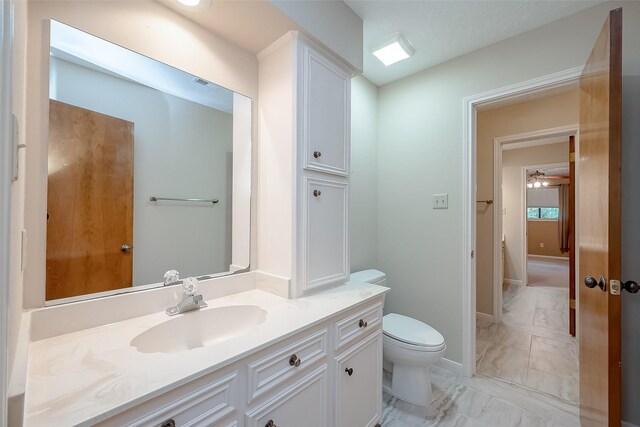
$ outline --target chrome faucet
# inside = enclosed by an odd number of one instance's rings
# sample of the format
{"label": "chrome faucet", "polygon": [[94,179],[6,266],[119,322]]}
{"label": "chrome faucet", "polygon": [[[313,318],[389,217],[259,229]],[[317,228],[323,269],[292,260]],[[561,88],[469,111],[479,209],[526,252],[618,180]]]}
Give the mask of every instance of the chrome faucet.
{"label": "chrome faucet", "polygon": [[202,294],[196,295],[198,279],[191,277],[184,280],[182,285],[184,293],[184,297],[177,305],[167,308],[165,311],[167,315],[172,316],[207,307],[206,301],[204,302]]}

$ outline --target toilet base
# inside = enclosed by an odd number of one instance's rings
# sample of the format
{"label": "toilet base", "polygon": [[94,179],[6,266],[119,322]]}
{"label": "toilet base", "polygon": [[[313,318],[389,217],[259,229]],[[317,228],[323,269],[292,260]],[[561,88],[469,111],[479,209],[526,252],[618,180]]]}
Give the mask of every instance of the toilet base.
{"label": "toilet base", "polygon": [[415,366],[407,368],[395,365],[394,364],[390,383],[385,381],[383,385],[384,391],[399,399],[415,405],[424,406],[431,404],[433,397],[432,391],[430,369],[416,369]]}

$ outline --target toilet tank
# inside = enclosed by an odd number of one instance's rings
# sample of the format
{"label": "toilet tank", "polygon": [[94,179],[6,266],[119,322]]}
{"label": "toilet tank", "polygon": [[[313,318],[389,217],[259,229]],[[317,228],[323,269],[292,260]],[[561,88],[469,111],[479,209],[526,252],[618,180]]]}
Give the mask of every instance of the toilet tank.
{"label": "toilet tank", "polygon": [[350,277],[350,281],[357,282],[362,282],[374,284],[384,286],[386,286],[386,274],[378,270],[370,269],[351,273]]}

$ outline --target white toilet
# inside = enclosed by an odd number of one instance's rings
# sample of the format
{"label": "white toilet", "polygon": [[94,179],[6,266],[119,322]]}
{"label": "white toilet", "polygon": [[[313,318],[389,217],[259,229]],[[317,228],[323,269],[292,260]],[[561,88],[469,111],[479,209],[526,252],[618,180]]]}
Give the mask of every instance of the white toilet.
{"label": "white toilet", "polygon": [[[385,381],[384,390],[395,397],[410,403],[426,406],[432,402],[432,394],[430,370],[432,364],[440,360],[446,349],[444,338],[439,332],[430,326],[413,318],[393,313],[389,313],[383,317],[383,348],[384,370],[391,375],[391,381]],[[351,274],[351,280],[386,285],[386,274],[376,270],[367,270]]]}

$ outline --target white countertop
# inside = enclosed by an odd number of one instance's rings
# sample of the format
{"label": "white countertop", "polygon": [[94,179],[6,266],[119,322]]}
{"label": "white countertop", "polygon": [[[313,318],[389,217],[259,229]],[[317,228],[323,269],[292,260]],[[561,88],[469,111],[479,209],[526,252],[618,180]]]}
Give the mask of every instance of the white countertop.
{"label": "white countertop", "polygon": [[266,320],[246,333],[212,345],[178,353],[140,353],[129,342],[140,333],[169,319],[163,311],[145,316],[41,340],[30,344],[25,413],[25,426],[36,426],[93,424],[242,358],[302,329],[318,323],[355,305],[385,293],[389,288],[368,284],[350,283],[312,296],[298,299],[285,299],[260,290],[252,290],[206,301],[210,308],[237,305],[256,305],[267,311]]}

